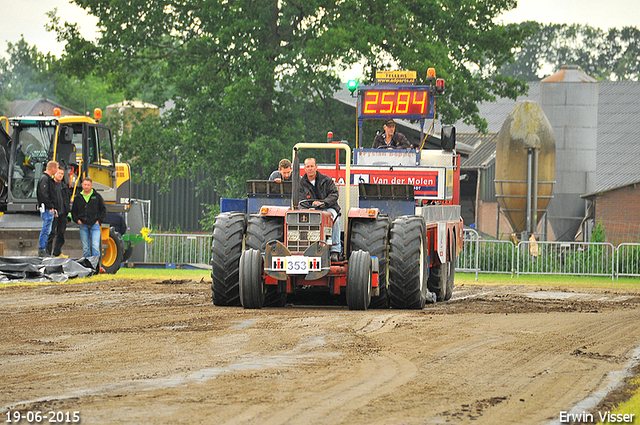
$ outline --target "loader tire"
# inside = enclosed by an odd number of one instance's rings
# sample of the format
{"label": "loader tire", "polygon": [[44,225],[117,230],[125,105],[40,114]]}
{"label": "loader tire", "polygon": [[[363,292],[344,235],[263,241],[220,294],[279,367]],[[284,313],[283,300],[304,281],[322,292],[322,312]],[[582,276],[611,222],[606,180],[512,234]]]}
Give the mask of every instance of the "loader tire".
{"label": "loader tire", "polygon": [[239,263],[243,248],[243,239],[246,227],[246,214],[239,212],[226,212],[218,215],[214,221],[211,250],[212,280],[212,299],[215,306],[240,306],[239,291]]}
{"label": "loader tire", "polygon": [[[283,218],[277,217],[265,217],[253,215],[248,218],[245,244],[247,249],[255,249],[263,253],[265,252],[266,244],[273,240],[284,241],[284,222]],[[264,307],[282,307],[287,303],[287,292],[278,292],[276,285],[267,285],[264,303]]]}
{"label": "loader tire", "polygon": [[133,245],[129,245],[127,249],[126,247],[123,254],[123,262],[127,262],[131,257],[133,254],[133,250],[134,246]]}
{"label": "loader tire", "polygon": [[124,243],[119,233],[113,228],[109,228],[109,237],[106,242],[106,247],[100,262],[106,273],[115,274],[120,268],[123,260],[124,248]]}
{"label": "loader tire", "polygon": [[389,260],[389,282],[388,293],[391,307],[402,309],[423,309],[427,299],[428,253],[428,247],[425,222],[422,216],[402,216],[393,221],[391,228]]}
{"label": "loader tire", "polygon": [[369,251],[370,255],[378,258],[379,269],[378,278],[378,284],[381,295],[372,297],[369,308],[379,308],[384,309],[389,308],[388,286],[389,242],[389,228],[392,220],[387,216],[382,215],[374,219],[358,220],[353,222],[350,239],[350,247],[351,253],[358,250]]}

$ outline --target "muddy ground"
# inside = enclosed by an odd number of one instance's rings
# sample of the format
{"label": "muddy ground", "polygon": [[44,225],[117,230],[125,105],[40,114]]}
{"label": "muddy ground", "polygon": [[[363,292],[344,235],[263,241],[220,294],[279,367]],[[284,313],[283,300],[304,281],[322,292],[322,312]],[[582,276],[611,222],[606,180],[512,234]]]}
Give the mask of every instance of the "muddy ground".
{"label": "muddy ground", "polygon": [[640,291],[542,288],[527,286],[458,285],[450,302],[429,306],[421,311],[388,310],[350,311],[344,306],[289,306],[279,309],[247,310],[212,306],[210,281],[181,281],[114,281],[102,283],[7,287],[0,288],[0,361],[2,422],[7,421],[6,411],[42,412],[44,424],[58,412],[77,412],[82,424],[130,423],[279,424],[414,424],[466,423],[483,424],[547,424],[593,395],[608,393],[614,374],[632,367],[640,345]]}

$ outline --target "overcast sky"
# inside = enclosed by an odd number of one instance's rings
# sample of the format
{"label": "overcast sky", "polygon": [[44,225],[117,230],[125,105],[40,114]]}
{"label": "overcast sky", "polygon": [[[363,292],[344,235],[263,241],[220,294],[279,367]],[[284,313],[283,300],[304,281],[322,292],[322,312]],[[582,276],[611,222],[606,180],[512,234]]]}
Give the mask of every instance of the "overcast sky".
{"label": "overcast sky", "polygon": [[[29,45],[35,45],[39,51],[51,53],[59,57],[63,50],[63,46],[55,41],[55,34],[44,31],[44,27],[48,20],[45,13],[56,8],[61,21],[78,23],[82,34],[87,38],[95,39],[97,18],[87,15],[85,11],[68,0],[0,0],[0,10],[4,11],[0,27],[0,54],[6,57],[7,42],[18,42],[22,34]],[[603,29],[627,26],[640,27],[640,0],[519,0],[517,8],[503,15],[504,23],[521,22],[528,19],[545,24],[554,23],[580,23]]]}

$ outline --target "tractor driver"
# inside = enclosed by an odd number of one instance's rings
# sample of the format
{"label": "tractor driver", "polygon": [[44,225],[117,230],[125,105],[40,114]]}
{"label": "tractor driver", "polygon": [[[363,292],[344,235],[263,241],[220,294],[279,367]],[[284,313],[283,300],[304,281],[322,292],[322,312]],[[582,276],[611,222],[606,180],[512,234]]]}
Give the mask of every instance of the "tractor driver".
{"label": "tractor driver", "polygon": [[395,131],[395,123],[393,119],[388,119],[383,126],[384,132],[375,136],[373,144],[373,149],[411,149],[411,144],[403,134]]}
{"label": "tractor driver", "polygon": [[305,174],[300,180],[300,186],[299,191],[301,200],[313,199],[313,207],[330,212],[334,221],[332,232],[331,261],[334,262],[340,259],[342,250],[341,243],[341,234],[340,221],[338,218],[340,210],[338,203],[339,192],[332,178],[318,172],[315,158],[308,158],[304,161],[305,167]]}

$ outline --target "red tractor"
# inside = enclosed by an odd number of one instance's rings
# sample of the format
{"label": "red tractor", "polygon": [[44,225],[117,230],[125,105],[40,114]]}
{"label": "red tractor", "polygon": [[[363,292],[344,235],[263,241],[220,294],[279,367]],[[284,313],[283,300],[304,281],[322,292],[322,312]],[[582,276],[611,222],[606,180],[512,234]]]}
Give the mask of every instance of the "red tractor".
{"label": "red tractor", "polygon": [[[288,297],[301,293],[325,293],[337,298],[344,296],[349,309],[386,308],[421,309],[428,303],[450,299],[453,289],[456,259],[462,247],[462,221],[458,204],[459,158],[455,151],[455,131],[446,127],[441,136],[443,150],[407,149],[355,149],[353,165],[349,146],[342,143],[298,143],[293,150],[293,182],[248,181],[248,200],[224,200],[214,226],[212,248],[212,289],[214,305],[241,305],[245,308],[261,308],[267,306],[284,306]],[[310,203],[298,199],[300,168],[298,150],[307,148],[336,150],[336,165],[318,165],[318,170],[334,179],[339,189],[343,235],[332,235],[333,218],[329,212],[312,208]],[[433,116],[433,98],[436,88],[431,86],[421,87],[385,86],[384,96],[376,97],[384,92],[379,86],[361,89],[358,95],[359,117],[372,118],[386,117],[376,107],[391,108],[396,101],[395,117],[400,113],[419,114],[423,118]],[[330,253],[331,239],[341,237],[346,260],[331,261]],[[345,151],[345,164],[339,164],[339,150]]]}

